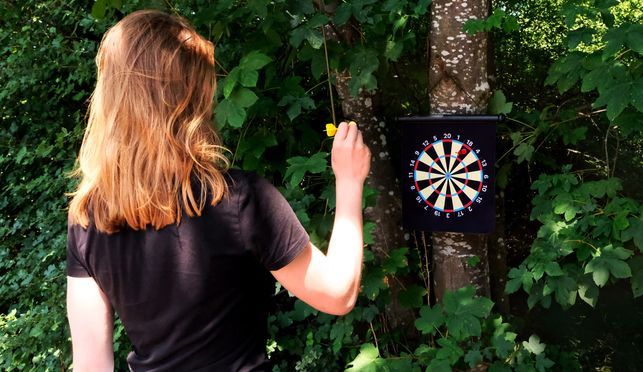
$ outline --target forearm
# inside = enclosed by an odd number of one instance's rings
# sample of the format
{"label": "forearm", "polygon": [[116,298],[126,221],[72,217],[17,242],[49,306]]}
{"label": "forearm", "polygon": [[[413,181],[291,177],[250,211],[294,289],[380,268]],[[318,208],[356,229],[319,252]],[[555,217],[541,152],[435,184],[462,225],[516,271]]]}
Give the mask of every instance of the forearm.
{"label": "forearm", "polygon": [[346,301],[350,303],[355,301],[359,288],[363,254],[362,203],[362,195],[363,187],[362,183],[351,180],[346,181],[338,180],[336,184],[336,207],[335,220],[327,254],[328,261],[332,269],[333,281],[341,288],[340,292],[345,294]]}

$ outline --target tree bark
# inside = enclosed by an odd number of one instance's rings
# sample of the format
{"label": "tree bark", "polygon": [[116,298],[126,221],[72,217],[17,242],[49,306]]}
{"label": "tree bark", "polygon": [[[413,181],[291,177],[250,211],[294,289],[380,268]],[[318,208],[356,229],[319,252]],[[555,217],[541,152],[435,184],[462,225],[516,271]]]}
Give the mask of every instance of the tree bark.
{"label": "tree bark", "polygon": [[[432,4],[429,58],[429,97],[432,114],[480,114],[486,112],[490,89],[487,73],[487,33],[469,35],[462,31],[463,24],[470,19],[485,19],[488,15],[489,4],[487,0],[454,1],[450,0],[434,0]],[[441,299],[446,290],[453,290],[470,284],[474,286],[479,294],[488,296],[490,292],[489,277],[489,263],[487,253],[487,238],[482,235],[451,233],[433,233],[432,238],[434,259],[433,277],[436,298]],[[479,257],[479,264],[470,266],[466,263],[474,256]]]}
{"label": "tree bark", "polygon": [[[392,164],[386,137],[384,133],[385,123],[377,117],[374,105],[375,95],[360,88],[358,96],[351,96],[349,88],[350,75],[347,71],[335,72],[336,88],[341,104],[343,117],[357,122],[362,133],[364,141],[369,147],[373,155],[370,172],[366,182],[368,186],[378,191],[375,207],[368,207],[365,211],[365,219],[376,223],[376,229],[373,235],[374,241],[371,247],[376,256],[381,259],[385,259],[391,250],[402,247],[406,245],[402,228],[401,200],[399,198],[399,183]],[[401,306],[398,300],[398,295],[402,288],[401,283],[395,280],[389,280],[388,284],[391,292],[391,302],[386,305],[386,317],[391,328],[411,329],[415,318],[412,311]]]}

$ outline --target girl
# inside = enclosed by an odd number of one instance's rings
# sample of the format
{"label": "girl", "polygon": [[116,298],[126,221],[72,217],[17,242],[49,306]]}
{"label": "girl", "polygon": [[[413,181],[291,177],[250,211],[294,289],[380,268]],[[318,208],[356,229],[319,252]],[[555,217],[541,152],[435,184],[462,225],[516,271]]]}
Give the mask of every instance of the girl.
{"label": "girl", "polygon": [[370,167],[370,154],[355,123],[341,123],[334,140],[331,160],[336,179],[337,196],[335,221],[327,255],[315,248],[284,197],[265,179],[243,171],[228,170],[221,143],[211,123],[215,81],[213,44],[198,34],[184,19],[157,11],[136,11],[120,21],[104,35],[96,58],[97,83],[90,102],[88,124],[80,152],[77,173],[81,180],[69,206],[67,261],[68,269],[67,307],[72,339],[74,371],[113,371],[112,329],[114,311],[119,315],[134,348],[126,360],[132,371],[252,371],[270,369],[265,351],[267,314],[275,279],[296,296],[320,311],[342,316],[353,308],[359,290],[362,255],[362,187]]}

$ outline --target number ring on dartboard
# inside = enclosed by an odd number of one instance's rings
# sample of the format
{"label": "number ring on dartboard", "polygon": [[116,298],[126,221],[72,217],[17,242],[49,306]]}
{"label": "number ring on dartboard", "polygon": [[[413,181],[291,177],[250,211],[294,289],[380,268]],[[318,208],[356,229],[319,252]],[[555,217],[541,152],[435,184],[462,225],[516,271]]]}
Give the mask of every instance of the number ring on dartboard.
{"label": "number ring on dartboard", "polygon": [[[434,142],[425,147],[418,157],[414,167],[414,177],[415,189],[427,205],[436,210],[447,213],[458,212],[467,208],[474,202],[482,190],[484,173],[482,164],[475,151],[465,143],[452,139],[442,139]],[[445,144],[449,144],[450,148],[449,154],[444,151]],[[418,170],[421,164],[428,167],[427,171]],[[428,155],[432,149],[435,157]],[[451,208],[446,208],[446,204],[451,204]],[[428,183],[425,188],[419,185]],[[429,189],[430,193],[423,193]],[[431,163],[426,163],[428,158]]]}

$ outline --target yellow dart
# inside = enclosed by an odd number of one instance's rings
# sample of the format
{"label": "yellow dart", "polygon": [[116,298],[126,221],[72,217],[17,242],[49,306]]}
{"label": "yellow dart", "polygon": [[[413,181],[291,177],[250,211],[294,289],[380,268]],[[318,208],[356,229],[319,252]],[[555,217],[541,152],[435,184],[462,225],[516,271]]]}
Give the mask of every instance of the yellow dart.
{"label": "yellow dart", "polygon": [[326,131],[328,137],[332,137],[336,134],[337,130],[337,127],[332,123],[327,123],[325,127],[326,127],[325,131]]}

